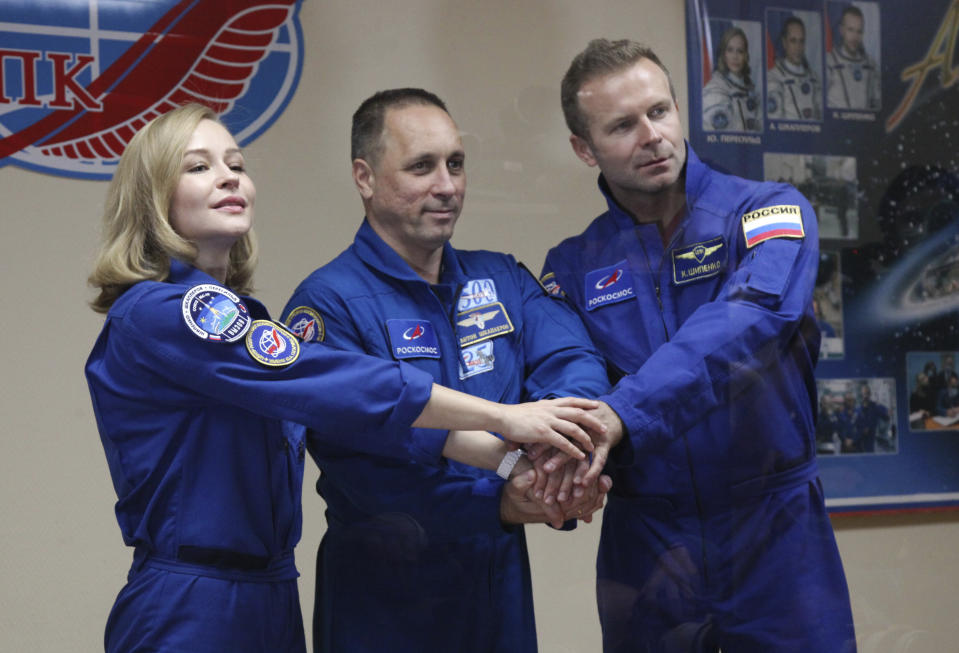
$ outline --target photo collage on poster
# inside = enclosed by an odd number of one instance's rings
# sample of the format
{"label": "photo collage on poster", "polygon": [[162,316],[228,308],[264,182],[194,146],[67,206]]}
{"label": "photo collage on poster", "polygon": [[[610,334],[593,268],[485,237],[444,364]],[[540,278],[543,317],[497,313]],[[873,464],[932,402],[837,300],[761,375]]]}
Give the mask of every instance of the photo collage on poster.
{"label": "photo collage on poster", "polygon": [[921,12],[895,0],[687,0],[690,143],[702,159],[719,169],[748,178],[791,183],[810,201],[818,221],[820,261],[812,305],[822,335],[817,377],[819,412],[816,440],[829,507],[882,505],[890,496],[894,505],[922,503],[908,497],[921,495],[959,504],[959,377],[952,370],[959,343],[959,87],[945,82],[959,69],[959,50],[948,46],[959,37],[959,5],[949,0],[930,0]]}

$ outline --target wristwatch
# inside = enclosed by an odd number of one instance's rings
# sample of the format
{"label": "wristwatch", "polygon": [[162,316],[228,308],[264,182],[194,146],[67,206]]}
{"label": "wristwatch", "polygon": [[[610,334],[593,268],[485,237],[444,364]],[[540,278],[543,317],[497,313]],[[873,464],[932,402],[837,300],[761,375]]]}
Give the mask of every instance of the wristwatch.
{"label": "wristwatch", "polygon": [[525,452],[521,449],[516,449],[506,453],[500,463],[497,469],[497,475],[505,480],[509,480],[510,474],[520,458]]}

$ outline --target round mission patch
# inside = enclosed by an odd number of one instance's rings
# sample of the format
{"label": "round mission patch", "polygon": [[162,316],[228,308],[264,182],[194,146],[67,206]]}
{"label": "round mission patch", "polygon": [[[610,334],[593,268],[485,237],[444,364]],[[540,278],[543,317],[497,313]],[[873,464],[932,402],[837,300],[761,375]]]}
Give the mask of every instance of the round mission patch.
{"label": "round mission patch", "polygon": [[285,322],[287,327],[299,338],[305,342],[310,342],[314,341],[319,342],[323,341],[325,337],[325,326],[322,318],[318,312],[312,308],[305,306],[298,306],[291,311],[288,315]]}
{"label": "round mission patch", "polygon": [[300,351],[300,345],[296,337],[281,325],[267,320],[254,320],[246,338],[246,346],[248,351],[253,358],[264,365],[280,367],[290,365],[298,358]]}
{"label": "round mission patch", "polygon": [[246,307],[238,296],[225,288],[214,284],[202,284],[191,287],[184,296],[181,305],[182,316],[186,324],[194,334],[205,340],[221,342],[233,342],[242,338],[250,328],[251,318]]}

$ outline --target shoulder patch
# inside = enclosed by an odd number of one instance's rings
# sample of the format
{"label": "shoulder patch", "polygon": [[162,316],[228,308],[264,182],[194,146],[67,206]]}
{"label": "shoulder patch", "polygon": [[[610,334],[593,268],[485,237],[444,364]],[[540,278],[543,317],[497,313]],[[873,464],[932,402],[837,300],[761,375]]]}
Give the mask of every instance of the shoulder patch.
{"label": "shoulder patch", "polygon": [[322,318],[318,311],[310,307],[304,306],[298,306],[290,311],[285,321],[285,325],[289,328],[291,332],[303,341],[308,342],[320,342],[324,340],[325,336],[325,326]]}
{"label": "shoulder patch", "polygon": [[566,296],[558,282],[553,272],[549,272],[543,276],[538,280],[540,284],[549,295],[560,297]]}
{"label": "shoulder patch", "polygon": [[724,236],[719,236],[710,240],[672,250],[673,278],[673,283],[679,285],[714,276],[720,273],[727,260],[727,249]]}
{"label": "shoulder patch", "polygon": [[773,238],[801,238],[805,237],[801,208],[797,205],[777,205],[757,209],[744,214],[741,219],[746,246],[750,248],[760,243]]}
{"label": "shoulder patch", "polygon": [[410,319],[389,319],[386,324],[393,356],[398,360],[413,358],[441,358],[438,339],[433,326],[428,320]]}
{"label": "shoulder patch", "polygon": [[214,284],[201,284],[192,287],[185,293],[181,305],[182,316],[188,328],[201,339],[218,342],[233,342],[242,338],[251,327],[251,318],[246,307],[238,296],[222,286]]}
{"label": "shoulder patch", "polygon": [[246,347],[252,358],[265,365],[276,367],[290,366],[300,355],[300,344],[296,337],[280,324],[266,320],[254,320],[246,338]]}

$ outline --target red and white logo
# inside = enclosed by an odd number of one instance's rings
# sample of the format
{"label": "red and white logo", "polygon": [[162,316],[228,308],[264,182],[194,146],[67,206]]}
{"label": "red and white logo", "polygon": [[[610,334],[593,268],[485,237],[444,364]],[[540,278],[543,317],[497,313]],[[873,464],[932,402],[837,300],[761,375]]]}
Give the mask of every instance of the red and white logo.
{"label": "red and white logo", "polygon": [[403,339],[408,340],[415,340],[421,338],[425,334],[425,330],[422,325],[418,324],[408,329],[403,332]]}
{"label": "red and white logo", "polygon": [[613,273],[598,280],[595,285],[595,289],[602,290],[616,284],[623,276],[623,269],[616,269]]}
{"label": "red and white logo", "polygon": [[67,6],[39,1],[18,4],[16,15],[0,19],[0,166],[9,165],[66,176],[99,179],[110,179],[119,156],[134,133],[151,119],[186,102],[200,102],[216,110],[242,146],[254,140],[280,115],[296,90],[302,63],[302,37],[298,17],[301,0],[154,0],[150,2],[77,2]]}

